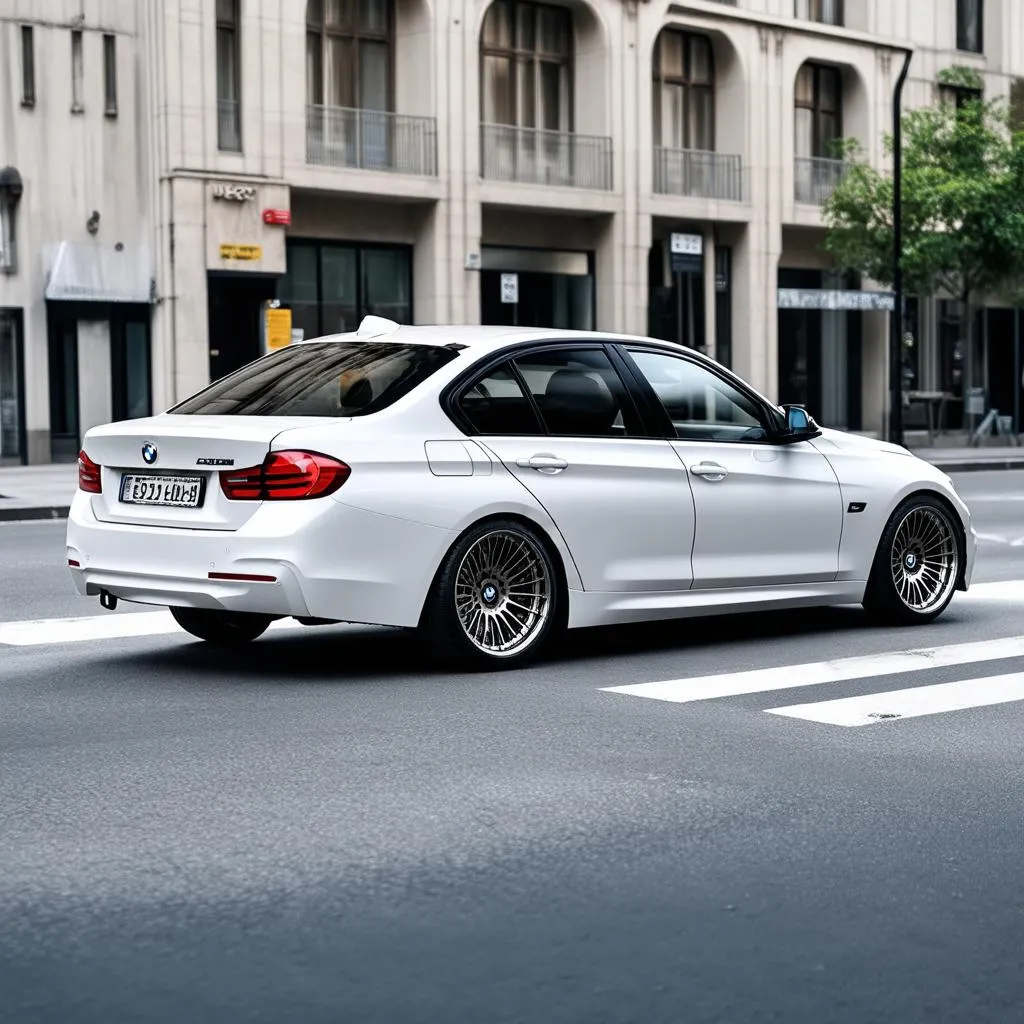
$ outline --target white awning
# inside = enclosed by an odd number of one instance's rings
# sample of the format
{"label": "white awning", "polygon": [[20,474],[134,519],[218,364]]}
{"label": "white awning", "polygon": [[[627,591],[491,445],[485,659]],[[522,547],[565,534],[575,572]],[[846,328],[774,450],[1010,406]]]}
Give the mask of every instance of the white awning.
{"label": "white awning", "polygon": [[154,298],[154,286],[152,268],[148,252],[141,247],[125,246],[119,250],[110,244],[64,242],[48,250],[50,270],[45,295],[47,300],[150,304]]}

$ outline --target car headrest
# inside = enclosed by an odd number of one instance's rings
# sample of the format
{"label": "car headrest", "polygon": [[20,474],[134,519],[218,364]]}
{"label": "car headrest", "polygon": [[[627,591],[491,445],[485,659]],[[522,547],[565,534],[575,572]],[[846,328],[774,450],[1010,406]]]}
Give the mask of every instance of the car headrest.
{"label": "car headrest", "polygon": [[607,386],[589,373],[582,370],[562,369],[552,374],[546,386],[542,411],[553,433],[603,436],[609,433],[619,411],[617,403]]}

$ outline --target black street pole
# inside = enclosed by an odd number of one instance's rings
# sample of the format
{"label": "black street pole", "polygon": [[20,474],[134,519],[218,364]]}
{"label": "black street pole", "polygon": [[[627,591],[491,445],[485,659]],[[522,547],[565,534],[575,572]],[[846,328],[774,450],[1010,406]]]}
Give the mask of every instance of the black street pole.
{"label": "black street pole", "polygon": [[1014,369],[1013,388],[1014,398],[1013,427],[1014,435],[1018,437],[1021,433],[1020,406],[1021,392],[1024,387],[1024,380],[1022,380],[1020,324],[1020,308],[1015,305],[1014,312]]}
{"label": "black street pole", "polygon": [[902,358],[904,310],[902,260],[902,138],[901,111],[903,90],[912,57],[912,51],[906,51],[903,66],[895,87],[893,99],[893,218],[894,240],[894,306],[890,327],[890,394],[889,439],[891,443],[903,445],[903,381]]}

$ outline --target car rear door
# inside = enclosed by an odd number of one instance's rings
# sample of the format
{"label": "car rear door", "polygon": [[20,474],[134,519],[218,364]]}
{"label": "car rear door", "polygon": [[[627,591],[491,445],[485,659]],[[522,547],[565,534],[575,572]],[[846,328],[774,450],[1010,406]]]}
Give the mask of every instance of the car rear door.
{"label": "car rear door", "polygon": [[690,558],[694,527],[693,498],[685,471],[667,439],[646,437],[639,412],[603,345],[562,344],[533,349],[485,371],[460,396],[456,407],[477,441],[487,447],[545,509],[565,539],[586,591],[624,592],[689,590],[692,576]]}

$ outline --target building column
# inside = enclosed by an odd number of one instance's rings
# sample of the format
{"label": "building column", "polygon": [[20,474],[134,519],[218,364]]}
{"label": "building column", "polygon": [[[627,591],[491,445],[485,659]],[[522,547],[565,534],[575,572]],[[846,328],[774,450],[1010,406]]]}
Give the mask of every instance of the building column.
{"label": "building column", "polygon": [[173,254],[169,264],[169,280],[166,284],[165,301],[170,307],[165,320],[165,359],[169,362],[167,388],[172,404],[208,386],[210,373],[207,278],[207,259],[204,182],[199,179],[176,178],[172,181],[171,224],[174,242]]}

